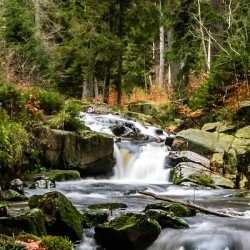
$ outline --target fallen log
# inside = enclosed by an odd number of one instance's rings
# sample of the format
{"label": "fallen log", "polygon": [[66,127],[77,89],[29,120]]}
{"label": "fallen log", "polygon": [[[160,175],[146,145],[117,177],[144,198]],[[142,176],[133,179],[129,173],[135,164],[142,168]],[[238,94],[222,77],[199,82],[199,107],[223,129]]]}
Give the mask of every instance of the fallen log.
{"label": "fallen log", "polygon": [[[158,200],[159,200],[176,203],[180,203],[180,204],[190,208],[195,209],[204,213],[222,217],[237,217],[229,214],[219,212],[209,209],[206,208],[198,205],[190,201],[185,202],[183,201],[178,200],[169,198],[167,197],[159,196],[153,193],[146,191],[138,191],[138,193],[145,195],[150,196]],[[242,213],[238,212],[237,213],[238,216],[242,216]]]}

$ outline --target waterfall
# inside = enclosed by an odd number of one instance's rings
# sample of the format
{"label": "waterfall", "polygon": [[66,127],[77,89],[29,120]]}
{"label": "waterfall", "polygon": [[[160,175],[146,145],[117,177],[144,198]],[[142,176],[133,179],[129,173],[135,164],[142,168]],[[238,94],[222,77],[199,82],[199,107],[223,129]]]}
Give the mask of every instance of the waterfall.
{"label": "waterfall", "polygon": [[168,148],[164,144],[152,143],[146,143],[137,145],[130,142],[120,143],[120,145],[114,144],[114,155],[116,159],[115,173],[114,178],[117,179],[122,179],[134,181],[164,182],[168,182],[171,168],[166,164],[166,158],[168,155]]}
{"label": "waterfall", "polygon": [[159,182],[169,182],[170,170],[171,170],[167,164],[168,149],[164,142],[168,134],[164,131],[156,127],[150,126],[145,126],[138,122],[126,118],[119,115],[86,113],[81,113],[79,119],[85,123],[91,130],[115,136],[112,131],[112,126],[120,126],[124,127],[126,131],[137,134],[145,135],[148,140],[127,140],[121,139],[121,141],[114,144],[114,156],[116,160],[116,164],[114,172],[114,179],[119,179],[135,181]]}

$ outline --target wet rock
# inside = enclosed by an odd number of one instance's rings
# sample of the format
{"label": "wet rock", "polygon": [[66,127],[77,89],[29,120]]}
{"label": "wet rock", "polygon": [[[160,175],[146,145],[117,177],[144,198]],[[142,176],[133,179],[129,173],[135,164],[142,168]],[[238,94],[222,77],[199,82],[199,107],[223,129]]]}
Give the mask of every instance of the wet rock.
{"label": "wet rock", "polygon": [[134,214],[130,213],[128,214],[122,215],[110,221],[95,227],[95,235],[94,235],[96,242],[106,249],[115,250],[143,250],[153,243],[161,232],[161,228],[159,224],[154,220],[149,219],[146,215]]}
{"label": "wet rock", "polygon": [[27,200],[27,197],[26,197],[18,192],[14,190],[9,189],[7,190],[1,191],[0,195],[0,199],[2,200],[9,201],[22,201]]}
{"label": "wet rock", "polygon": [[6,205],[0,205],[0,217],[7,217],[8,215],[8,209]]}
{"label": "wet rock", "polygon": [[39,209],[33,209],[29,210],[21,210],[18,215],[14,216],[4,217],[0,218],[0,233],[5,234],[11,235],[14,233],[19,233],[24,231],[24,232],[32,234],[38,236],[46,235],[45,220],[44,216],[41,210]]}
{"label": "wet rock", "polygon": [[29,204],[30,208],[37,208],[41,209],[45,217],[47,232],[52,235],[60,235],[69,237],[72,240],[77,240],[81,239],[82,235],[82,216],[73,205],[64,195],[60,193],[55,191],[56,192],[50,192],[43,195],[36,195],[32,196],[29,200]]}
{"label": "wet rock", "polygon": [[178,164],[173,170],[173,182],[176,184],[183,184],[186,182],[195,184],[200,186],[204,186],[214,188],[218,187],[225,188],[234,188],[235,184],[232,180],[228,179],[221,175],[206,168],[205,167],[195,163],[189,162],[185,162]]}
{"label": "wet rock", "polygon": [[80,135],[73,132],[60,130],[43,128],[39,128],[36,132],[36,136],[39,141],[43,156],[43,159],[47,165],[55,169],[65,169],[67,170],[72,169],[77,170],[83,175],[91,175],[108,173],[112,170],[113,166],[112,162],[113,156],[113,148],[114,142],[112,137],[110,136],[87,130],[82,132]]}
{"label": "wet rock", "polygon": [[49,177],[45,176],[40,176],[36,177],[32,184],[31,183],[30,189],[44,189],[55,188],[56,186],[55,181],[51,180]]}
{"label": "wet rock", "polygon": [[14,190],[21,194],[22,195],[24,195],[24,189],[22,180],[18,179],[15,179],[11,181],[10,184],[10,189]]}
{"label": "wet rock", "polygon": [[146,207],[144,211],[153,210],[159,210],[164,211],[177,217],[187,217],[196,215],[196,211],[195,211],[192,209],[186,207],[178,203],[173,203],[163,202],[159,202],[161,203],[148,204]]}
{"label": "wet rock", "polygon": [[204,166],[208,168],[210,167],[210,160],[207,158],[201,155],[191,151],[170,151],[168,156],[169,162],[170,165],[173,166],[173,167],[182,162],[188,162],[186,161],[197,163]]}
{"label": "wet rock", "polygon": [[147,216],[151,219],[156,220],[160,225],[162,229],[167,228],[184,229],[189,228],[189,225],[182,219],[178,217],[174,216],[174,214],[173,213],[169,213],[165,211],[159,210],[147,210],[146,215]]}
{"label": "wet rock", "polygon": [[232,180],[235,180],[235,186],[238,187],[242,186],[241,182],[242,178],[241,179],[242,174],[250,181],[250,147],[249,149],[250,141],[250,126],[246,126],[238,130],[234,135],[230,135],[223,133],[213,132],[213,133],[197,129],[189,129],[179,132],[174,140],[173,144],[172,149],[178,151],[182,151],[189,150],[195,152],[204,156],[211,160],[211,169],[220,173],[226,176],[230,173]]}
{"label": "wet rock", "polygon": [[75,170],[51,170],[45,174],[48,178],[54,182],[56,181],[60,182],[59,181],[78,180],[81,179],[79,171]]}
{"label": "wet rock", "polygon": [[89,228],[94,227],[100,224],[102,224],[108,221],[108,217],[109,217],[108,213],[100,211],[84,211],[83,214],[83,227],[85,228]]}

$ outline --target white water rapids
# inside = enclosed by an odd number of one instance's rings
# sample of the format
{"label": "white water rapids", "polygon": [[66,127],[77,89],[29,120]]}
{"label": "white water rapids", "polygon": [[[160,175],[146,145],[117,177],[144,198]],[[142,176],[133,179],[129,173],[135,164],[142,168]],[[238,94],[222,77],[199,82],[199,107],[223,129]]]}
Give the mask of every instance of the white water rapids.
{"label": "white water rapids", "polygon": [[164,131],[152,126],[144,126],[138,122],[133,121],[117,115],[101,115],[85,113],[82,113],[81,118],[85,124],[91,128],[91,130],[108,134],[113,135],[111,128],[112,126],[119,125],[124,126],[128,132],[136,132],[150,137],[152,141],[141,141],[138,143],[134,143],[130,140],[123,140],[114,144],[114,156],[116,160],[116,165],[114,169],[114,179],[118,179],[134,181],[159,182],[169,182],[169,177],[170,169],[166,164],[166,159],[169,151],[168,147],[164,145],[164,142],[158,143],[156,142],[156,138],[161,138],[161,140],[165,140],[168,134]]}
{"label": "white water rapids", "polygon": [[[147,204],[160,202],[156,200],[137,193],[137,190],[146,190],[153,193],[171,198],[185,201],[190,200],[202,206],[219,211],[223,210],[246,211],[250,208],[250,199],[233,196],[240,190],[212,189],[195,188],[184,186],[176,186],[169,182],[169,175],[171,168],[168,164],[167,158],[170,149],[164,145],[164,142],[158,143],[154,140],[148,140],[136,142],[131,140],[122,140],[115,143],[114,150],[114,156],[116,160],[114,175],[108,179],[94,178],[90,178],[74,181],[60,182],[56,183],[57,189],[69,198],[76,207],[81,211],[88,209],[88,205],[101,203],[114,202],[119,202],[126,203],[128,207],[125,211],[115,210],[110,218],[126,212],[141,213]],[[164,229],[157,239],[147,250],[250,250],[250,221],[247,217],[231,218],[225,218],[208,215],[203,215],[199,214],[193,217],[183,218],[190,225],[190,229]],[[120,116],[111,115],[89,114],[83,113],[81,118],[92,130],[104,133],[112,134],[110,127],[117,124],[130,125],[126,128],[133,131],[136,130],[153,138],[160,136],[163,140],[169,135],[165,132],[153,127],[146,127],[136,122],[124,118]],[[105,250],[96,244],[93,235],[95,230],[93,229],[84,229],[83,238],[81,243],[76,250]],[[30,195],[42,190],[30,190]]]}

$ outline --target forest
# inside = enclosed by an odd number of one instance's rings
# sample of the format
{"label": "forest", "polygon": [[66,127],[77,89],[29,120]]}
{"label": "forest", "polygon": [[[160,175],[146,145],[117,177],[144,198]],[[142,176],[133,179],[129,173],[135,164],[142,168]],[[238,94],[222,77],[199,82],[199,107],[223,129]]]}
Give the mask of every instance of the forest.
{"label": "forest", "polygon": [[[175,134],[189,128],[201,128],[205,123],[220,122],[228,122],[227,129],[245,129],[246,135],[236,138],[235,148],[239,148],[239,154],[232,154],[230,159],[222,148],[222,160],[231,164],[227,170],[231,175],[233,165],[237,184],[244,173],[250,189],[249,155],[250,93],[250,0],[68,0],[0,0],[0,202],[5,192],[9,187],[11,179],[21,177],[28,179],[33,173],[45,173],[51,166],[44,163],[43,140],[38,135],[44,129],[68,133],[72,137],[88,140],[89,130],[78,118],[81,111],[86,111],[90,105],[102,105],[117,113],[125,114],[125,108],[129,105],[138,104],[147,105],[154,111],[149,124],[159,125],[162,130]],[[92,150],[97,158],[99,153],[107,148],[107,138],[100,150],[100,137],[96,135],[98,150]],[[47,142],[52,139],[51,134],[47,134]],[[112,143],[110,153],[113,149],[113,138],[109,138]],[[71,244],[69,248],[60,247],[57,249],[72,249]],[[143,115],[150,116],[146,111]],[[2,212],[0,203],[0,218]],[[0,249],[2,239],[0,234]],[[131,118],[138,119],[139,115]],[[159,141],[165,145],[166,141]]]}
{"label": "forest", "polygon": [[[191,119],[193,125],[220,120],[233,120],[243,101],[249,101],[250,51],[250,9],[248,0],[173,0],[111,0],[107,1],[75,0],[43,0],[0,0],[0,60],[1,146],[1,168],[18,164],[24,148],[28,143],[31,128],[49,119],[43,117],[59,114],[49,121],[51,127],[77,131],[81,125],[73,119],[79,111],[78,103],[104,103],[122,108],[124,104],[142,101],[164,106],[166,119],[173,120],[178,117]],[[248,123],[250,118],[243,118],[243,122]],[[197,124],[197,117],[201,122]]]}
{"label": "forest", "polygon": [[56,90],[67,96],[89,101],[97,100],[107,103],[112,103],[120,105],[134,93],[140,91],[148,95],[153,91],[157,91],[160,96],[163,91],[167,99],[184,101],[193,110],[200,109],[209,110],[214,107],[218,108],[227,102],[232,106],[237,106],[237,101],[232,99],[246,99],[249,94],[249,56],[250,46],[249,37],[250,33],[249,2],[245,0],[175,0],[124,0],[95,1],[85,0],[71,0],[67,1],[59,0],[46,1],[34,0],[2,0],[0,13],[1,83],[10,82],[20,85],[29,85]]}

